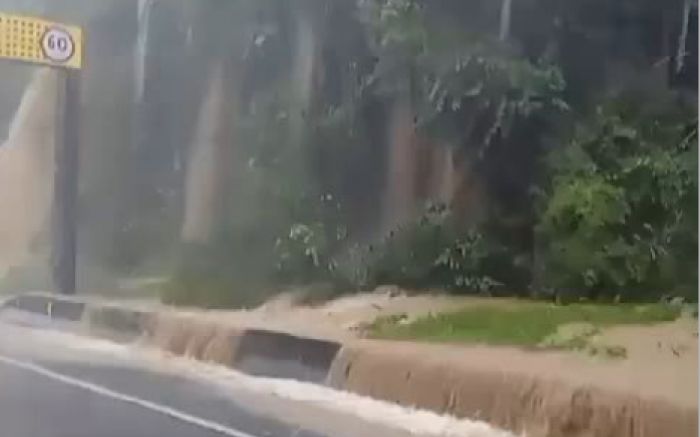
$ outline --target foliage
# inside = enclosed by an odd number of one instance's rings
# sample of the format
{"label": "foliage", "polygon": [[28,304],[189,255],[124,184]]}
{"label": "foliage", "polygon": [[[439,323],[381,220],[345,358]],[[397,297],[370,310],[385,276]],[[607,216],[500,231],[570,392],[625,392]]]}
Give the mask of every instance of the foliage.
{"label": "foliage", "polygon": [[543,194],[538,233],[542,240],[541,264],[544,270],[544,282],[551,286],[579,290],[592,297],[622,293],[627,296],[641,298],[645,295],[683,290],[688,296],[696,294],[697,268],[697,123],[693,113],[655,106],[651,111],[635,102],[618,101],[616,105],[600,108],[591,123],[581,123],[571,143],[561,150],[555,150],[550,157],[552,176],[547,190]]}
{"label": "foliage", "polygon": [[[457,293],[522,294],[534,275],[533,289],[561,290],[589,297],[654,299],[661,293],[694,295],[697,281],[697,156],[695,112],[638,91],[636,101],[607,98],[610,87],[625,87],[606,78],[609,61],[644,71],[628,75],[640,81],[654,75],[638,66],[657,48],[638,46],[595,13],[583,14],[609,4],[601,0],[555,2],[539,0],[518,5],[518,23],[533,19],[531,29],[514,26],[507,41],[497,39],[497,27],[487,19],[498,5],[487,1],[363,0],[323,6],[323,13],[313,13],[313,0],[299,10],[281,3],[265,2],[247,30],[252,36],[242,58],[239,112],[236,120],[235,157],[222,232],[207,248],[188,249],[202,258],[185,255],[169,295],[173,301],[210,302],[220,305],[258,301],[281,286],[332,283],[336,288],[357,289],[391,282],[408,288],[442,288]],[[411,111],[421,146],[451,147],[454,168],[467,169],[484,190],[484,223],[463,224],[445,206],[432,206],[421,216],[383,236],[377,236],[387,165],[387,124],[397,103]],[[636,5],[611,6],[600,15],[634,17],[631,29],[643,35],[657,7],[646,1]],[[301,69],[294,45],[313,37],[313,62]],[[296,77],[308,66],[312,92],[300,108]],[[534,208],[529,193],[535,183],[541,185]],[[560,143],[541,159],[552,136]],[[299,34],[299,23],[310,24],[310,32]],[[602,106],[591,115],[591,102]]]}
{"label": "foliage", "polygon": [[432,205],[426,210],[425,214],[416,221],[392,231],[382,240],[368,248],[364,261],[367,281],[370,285],[396,284],[410,288],[440,288],[459,293],[489,294],[503,290],[505,285],[510,285],[516,267],[513,262],[513,256],[507,249],[475,228],[462,226],[454,220],[448,209],[441,205]]}
{"label": "foliage", "polygon": [[542,118],[569,108],[561,98],[565,83],[559,69],[545,59],[533,62],[488,34],[465,30],[459,31],[444,26],[445,18],[429,20],[427,14],[439,12],[441,8],[413,0],[387,0],[369,3],[366,13],[376,44],[374,50],[379,56],[379,61],[367,84],[381,94],[393,97],[408,96],[415,112],[417,126],[432,138],[437,138],[456,148],[466,147],[477,157],[482,158],[493,143],[509,138],[516,122],[538,117]]}
{"label": "foliage", "polygon": [[483,235],[471,229],[463,237],[453,241],[451,245],[445,248],[434,261],[433,265],[449,274],[454,274],[452,288],[471,290],[481,294],[489,293],[495,288],[503,284],[486,275],[482,276],[485,262],[491,254]]}
{"label": "foliage", "polygon": [[474,305],[454,312],[428,316],[407,324],[393,323],[386,319],[377,320],[372,328],[374,337],[402,339],[411,339],[442,342],[451,341],[534,346],[542,344],[545,339],[556,333],[560,326],[573,323],[587,323],[595,328],[623,324],[648,324],[675,320],[680,314],[679,309],[659,304],[636,305],[628,304],[607,305],[577,304],[562,306],[538,302],[520,302],[516,305],[508,302],[494,302],[489,304]]}
{"label": "foliage", "polygon": [[[347,229],[337,221],[340,205],[333,201],[333,197],[329,194],[321,197],[319,210],[315,221],[308,223],[295,223],[290,226],[287,234],[276,239],[274,251],[277,261],[276,267],[279,280],[289,284],[306,284],[316,281],[329,281],[333,279],[338,262],[333,258],[338,247],[347,237]],[[330,219],[328,211],[330,207],[336,220]]]}
{"label": "foliage", "polygon": [[220,235],[219,243],[206,245],[190,244],[181,249],[180,258],[168,282],[161,287],[161,299],[166,303],[177,305],[188,305],[212,308],[252,307],[260,304],[277,291],[271,280],[271,272],[272,257],[269,243],[259,235],[229,235]]}
{"label": "foliage", "polygon": [[[230,208],[224,224],[210,244],[184,247],[170,283],[163,290],[163,298],[170,303],[223,307],[251,306],[262,302],[285,286],[304,285],[333,280],[335,263],[333,256],[348,233],[342,221],[341,205],[331,193],[317,195],[318,190],[305,175],[290,169],[289,161],[292,150],[280,147],[289,131],[287,100],[282,94],[258,96],[254,111],[241,117],[241,126],[238,133],[241,144],[236,162],[231,164],[236,170],[231,186],[227,193]],[[292,157],[298,163],[301,157]]]}
{"label": "foliage", "polygon": [[564,82],[556,67],[545,64],[533,64],[525,60],[514,57],[488,55],[492,50],[485,44],[457,54],[453,58],[434,66],[425,81],[427,98],[419,113],[419,125],[434,137],[442,137],[448,142],[457,140],[457,144],[476,144],[475,155],[482,158],[494,141],[501,140],[509,137],[517,121],[536,116],[546,117],[546,112],[567,109],[566,105],[558,96],[564,88]]}

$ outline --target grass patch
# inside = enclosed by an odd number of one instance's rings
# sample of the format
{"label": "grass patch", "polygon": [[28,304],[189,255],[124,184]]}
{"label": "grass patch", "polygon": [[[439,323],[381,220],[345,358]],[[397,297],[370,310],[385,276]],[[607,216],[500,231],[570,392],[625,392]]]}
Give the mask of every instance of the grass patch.
{"label": "grass patch", "polygon": [[459,311],[428,316],[409,323],[393,318],[379,318],[371,325],[370,336],[377,338],[404,339],[427,341],[482,343],[500,345],[538,346],[548,337],[556,333],[559,326],[572,323],[586,323],[596,327],[602,327],[623,324],[650,324],[674,320],[680,316],[680,309],[660,304],[573,304],[563,306],[539,302],[524,302],[507,306],[483,305],[466,308]]}

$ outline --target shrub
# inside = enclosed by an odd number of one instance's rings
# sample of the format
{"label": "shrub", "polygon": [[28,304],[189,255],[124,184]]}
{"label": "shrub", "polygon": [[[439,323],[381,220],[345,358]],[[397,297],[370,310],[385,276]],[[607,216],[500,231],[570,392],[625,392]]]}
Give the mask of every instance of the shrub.
{"label": "shrub", "polygon": [[387,284],[394,284],[409,288],[440,288],[457,293],[476,293],[489,294],[502,291],[511,285],[517,269],[511,252],[477,228],[459,226],[445,206],[433,205],[417,220],[395,230],[378,243],[368,248],[365,259],[367,282],[372,285]]}
{"label": "shrub", "polygon": [[[187,245],[182,248],[180,260],[169,280],[161,289],[161,299],[166,303],[177,305],[189,305],[213,308],[248,307],[260,304],[275,291],[269,280],[269,272],[261,244],[257,249],[255,244],[238,239],[238,245],[230,241],[212,245]],[[241,254],[247,252],[247,258]]]}
{"label": "shrub", "polygon": [[288,234],[277,239],[274,250],[277,261],[276,265],[278,278],[283,282],[306,284],[319,280],[330,279],[336,267],[336,263],[332,255],[332,244],[329,240],[323,223],[317,222],[309,225],[298,223],[290,226]]}
{"label": "shrub", "polygon": [[562,149],[552,153],[549,160],[552,176],[549,186],[543,194],[537,231],[540,242],[539,262],[543,271],[543,282],[552,287],[572,290],[590,298],[621,296],[628,298],[651,298],[670,291],[695,297],[697,282],[697,122],[695,115],[664,107],[648,111],[643,106],[617,101],[609,107],[599,109],[591,123],[580,125],[572,142]]}

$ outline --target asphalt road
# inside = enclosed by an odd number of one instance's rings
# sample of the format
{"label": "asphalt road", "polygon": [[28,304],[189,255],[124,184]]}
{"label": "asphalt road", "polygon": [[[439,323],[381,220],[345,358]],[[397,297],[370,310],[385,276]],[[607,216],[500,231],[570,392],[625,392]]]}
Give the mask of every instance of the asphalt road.
{"label": "asphalt road", "polygon": [[309,406],[241,390],[230,393],[212,389],[211,385],[171,372],[161,372],[127,357],[121,358],[112,354],[102,353],[99,348],[77,348],[64,339],[54,332],[50,323],[37,319],[20,321],[24,326],[18,326],[16,314],[11,322],[0,314],[0,436],[5,437],[259,437],[382,436],[400,437],[408,434],[343,415],[334,415]]}

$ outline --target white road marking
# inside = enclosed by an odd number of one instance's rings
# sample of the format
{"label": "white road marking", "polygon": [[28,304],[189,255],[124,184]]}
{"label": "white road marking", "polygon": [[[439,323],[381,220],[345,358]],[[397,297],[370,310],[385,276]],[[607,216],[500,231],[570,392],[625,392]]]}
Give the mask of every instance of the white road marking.
{"label": "white road marking", "polygon": [[[247,375],[230,368],[181,357],[175,357],[157,349],[135,345],[126,345],[84,336],[71,332],[21,327],[19,333],[9,333],[10,338],[20,338],[21,347],[29,347],[27,353],[45,353],[53,359],[75,359],[75,352],[80,352],[81,361],[86,357],[93,361],[107,359],[111,365],[116,357],[121,364],[180,376],[184,375],[190,380],[204,383],[222,393],[236,398],[246,393],[271,396],[298,404],[308,404],[312,409],[317,408],[357,419],[364,422],[406,432],[413,435],[444,437],[521,437],[525,434],[516,434],[494,427],[483,421],[464,419],[378,400],[324,386],[292,380],[256,377]],[[14,325],[2,326],[1,332]],[[72,351],[67,355],[62,355],[61,351],[65,352]],[[27,339],[25,335],[31,335],[33,339]],[[278,411],[281,416],[287,413]]]}
{"label": "white road marking", "polygon": [[112,399],[141,407],[168,417],[231,437],[259,437],[206,419],[197,417],[176,409],[153,402],[118,392],[102,386],[65,375],[30,362],[21,361],[7,356],[0,355],[0,363],[34,373],[59,382],[91,392]]}

